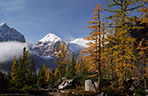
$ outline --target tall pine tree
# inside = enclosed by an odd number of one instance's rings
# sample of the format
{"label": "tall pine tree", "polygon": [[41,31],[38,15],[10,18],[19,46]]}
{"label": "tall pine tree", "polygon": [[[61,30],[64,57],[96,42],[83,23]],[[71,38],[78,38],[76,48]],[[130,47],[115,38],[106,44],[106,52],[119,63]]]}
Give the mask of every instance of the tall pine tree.
{"label": "tall pine tree", "polygon": [[11,76],[12,80],[15,80],[16,72],[17,63],[16,56],[14,56],[13,63],[11,69]]}
{"label": "tall pine tree", "polygon": [[76,64],[74,54],[73,54],[71,59],[70,62],[69,66],[67,66],[66,75],[67,78],[71,78],[75,75],[76,71]]}
{"label": "tall pine tree", "polygon": [[47,79],[46,75],[47,75],[46,71],[47,69],[44,63],[43,65],[39,72],[38,77],[37,84],[39,88],[46,88],[47,86]]}
{"label": "tall pine tree", "polygon": [[68,47],[67,48],[66,43],[64,43],[60,46],[60,50],[56,51],[55,54],[57,58],[55,58],[55,62],[58,64],[59,74],[60,81],[61,81],[63,76],[64,76],[66,65],[67,61],[67,57]]}
{"label": "tall pine tree", "polygon": [[24,86],[29,86],[29,84],[28,83],[30,78],[28,77],[29,75],[29,62],[30,64],[29,59],[29,51],[25,50],[27,49],[25,47],[23,50],[23,55],[21,56],[20,57],[17,63],[16,58],[17,57],[14,57],[14,61],[13,62],[11,75],[12,79],[11,81],[13,86],[11,87],[13,87],[12,90],[21,91],[25,91]]}
{"label": "tall pine tree", "polygon": [[[144,87],[146,90],[147,86],[148,72],[148,37],[147,39],[148,35],[148,30],[147,33],[146,31],[143,37],[143,39],[142,37],[140,43],[139,41],[138,48],[137,46],[140,61],[141,62],[140,67],[141,71],[140,69],[140,77],[144,82]],[[148,26],[146,26],[147,23],[148,25],[148,17],[143,17],[142,21],[141,19],[141,24],[145,25],[145,27],[143,28],[147,29],[148,27]],[[148,12],[148,8],[145,9],[141,8],[140,11],[147,12]]]}
{"label": "tall pine tree", "polygon": [[101,9],[100,6],[102,5],[98,4],[94,10],[95,12],[91,15],[94,15],[94,17],[90,18],[93,20],[88,22],[90,23],[88,24],[92,24],[91,25],[87,27],[92,29],[92,33],[90,33],[90,36],[86,38],[86,39],[90,41],[90,43],[88,43],[89,47],[85,48],[86,51],[84,52],[89,54],[86,57],[87,62],[88,60],[88,64],[90,71],[97,72],[98,80],[98,91],[100,94],[101,90],[101,85],[100,87],[101,83],[101,46],[102,42],[101,40],[101,36],[103,33],[101,29],[101,22],[100,13]]}

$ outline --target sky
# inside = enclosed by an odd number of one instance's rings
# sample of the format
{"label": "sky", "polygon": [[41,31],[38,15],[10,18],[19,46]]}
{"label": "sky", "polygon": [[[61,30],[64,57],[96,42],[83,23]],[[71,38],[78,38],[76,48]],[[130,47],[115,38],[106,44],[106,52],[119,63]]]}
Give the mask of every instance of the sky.
{"label": "sky", "polygon": [[[90,20],[91,15],[93,12],[93,7],[94,9],[99,2],[104,8],[106,5],[106,1],[108,0],[0,0],[0,23],[4,22],[8,24],[9,26],[14,28],[24,35],[27,41],[37,42],[39,40],[49,33],[53,33],[60,37],[65,41],[67,42],[76,38],[85,37],[91,32],[87,29],[88,23],[91,19]],[[102,15],[102,19],[107,14],[104,13],[104,15]]]}
{"label": "sky", "polygon": [[24,35],[28,42],[29,41],[36,42],[42,38],[47,34],[49,33],[53,33],[60,37],[65,41],[69,41],[75,39],[73,38],[86,37],[90,32],[91,31],[87,29],[88,23],[93,12],[93,8],[100,2],[103,6],[105,2],[105,0],[0,0],[0,23],[4,22],[8,24],[9,26],[14,28],[18,31]]}

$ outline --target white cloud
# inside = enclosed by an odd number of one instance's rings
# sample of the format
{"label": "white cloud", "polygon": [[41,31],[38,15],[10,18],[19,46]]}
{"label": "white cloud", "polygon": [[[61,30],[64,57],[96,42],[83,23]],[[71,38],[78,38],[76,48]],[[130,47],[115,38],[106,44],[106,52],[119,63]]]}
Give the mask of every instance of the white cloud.
{"label": "white cloud", "polygon": [[1,0],[0,3],[0,9],[4,12],[12,12],[20,10],[24,8],[26,4],[26,0]]}
{"label": "white cloud", "polygon": [[27,45],[26,43],[14,42],[1,42],[0,45],[0,63],[2,63],[8,61],[13,60],[13,59],[15,55],[18,59],[19,58],[23,51],[23,49],[25,46],[28,50]]}

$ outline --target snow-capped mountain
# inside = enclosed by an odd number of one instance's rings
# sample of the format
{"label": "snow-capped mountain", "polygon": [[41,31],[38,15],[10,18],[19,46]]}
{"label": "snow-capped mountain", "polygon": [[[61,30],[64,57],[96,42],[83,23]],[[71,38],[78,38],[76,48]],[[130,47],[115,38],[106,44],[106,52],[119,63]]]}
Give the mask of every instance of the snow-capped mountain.
{"label": "snow-capped mountain", "polygon": [[[13,43],[18,42],[22,42],[26,44],[27,44],[27,48],[29,49],[30,53],[30,58],[34,60],[37,68],[38,69],[42,67],[42,64],[46,64],[46,66],[52,68],[50,69],[54,69],[57,65],[54,61],[55,54],[54,56],[54,54],[56,47],[60,49],[61,44],[65,43],[61,38],[56,35],[52,33],[50,33],[48,34],[37,42],[36,43],[32,43],[26,42],[26,41],[23,35],[17,31],[13,28],[10,28],[6,23],[2,23],[1,25],[0,23],[0,42],[11,41],[11,42],[16,41]],[[72,52],[78,55],[77,52],[78,54],[80,50],[87,46],[88,41],[87,41],[82,38],[78,38],[70,42],[66,45],[69,46],[68,53],[67,52],[67,56],[70,60],[71,55],[72,57]],[[3,71],[10,71],[10,67],[12,62],[12,60],[7,61],[9,62],[4,62],[1,64],[0,62],[0,69],[3,69]]]}
{"label": "snow-capped mountain", "polygon": [[76,53],[80,51],[81,50],[82,50],[86,47],[88,47],[88,45],[87,45],[89,41],[84,39],[85,38],[77,38],[73,40],[68,43],[69,48],[74,52]]}
{"label": "snow-capped mountain", "polygon": [[41,56],[48,56],[49,57],[54,56],[54,54],[56,46],[60,47],[61,44],[65,42],[59,37],[52,33],[50,33],[48,34],[36,43],[34,45],[33,43],[31,47],[30,48],[30,49],[32,52],[37,54]]}
{"label": "snow-capped mountain", "polygon": [[[47,56],[50,57],[54,57],[54,53],[57,45],[59,49],[61,47],[59,46],[63,43],[65,43],[61,38],[56,35],[52,33],[49,33],[36,43],[31,45],[30,48],[31,52],[43,57]],[[72,52],[76,54],[80,52],[79,51],[84,49],[84,48],[88,46],[87,43],[90,41],[88,41],[83,38],[79,38],[75,39],[69,42],[67,45],[69,48],[69,54],[72,54]]]}
{"label": "snow-capped mountain", "polygon": [[25,40],[24,35],[23,35],[13,28],[10,28],[6,23],[2,23],[1,25],[0,23],[0,42],[5,41],[14,41],[25,42]]}
{"label": "snow-capped mountain", "polygon": [[77,38],[69,42],[70,43],[76,44],[84,47],[88,47],[88,45],[89,41],[84,39],[85,38]]}
{"label": "snow-capped mountain", "polygon": [[62,39],[56,35],[52,33],[50,33],[48,34],[40,40],[38,41],[41,42],[51,42],[55,43],[59,41],[62,41]]}

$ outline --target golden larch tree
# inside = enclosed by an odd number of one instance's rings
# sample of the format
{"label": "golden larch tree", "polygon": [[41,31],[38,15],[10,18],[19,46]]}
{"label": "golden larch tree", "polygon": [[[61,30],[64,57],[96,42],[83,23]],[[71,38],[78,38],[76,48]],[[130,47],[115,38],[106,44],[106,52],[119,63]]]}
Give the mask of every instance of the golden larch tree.
{"label": "golden larch tree", "polygon": [[89,47],[85,48],[85,53],[88,53],[86,57],[85,55],[86,59],[86,60],[88,64],[89,71],[95,72],[96,73],[97,71],[98,81],[98,86],[97,86],[99,94],[101,91],[100,85],[101,83],[101,45],[102,43],[101,38],[101,34],[102,36],[103,32],[101,32],[101,20],[100,16],[101,6],[99,3],[94,10],[95,11],[92,15],[94,16],[90,19],[92,19],[92,21],[89,21],[90,26],[89,24],[88,28],[92,29],[92,31],[89,36],[90,37],[88,37],[85,39],[91,41],[88,43]]}
{"label": "golden larch tree", "polygon": [[111,23],[112,27],[111,30],[114,30],[113,35],[113,40],[114,46],[112,46],[113,54],[111,55],[115,58],[114,61],[115,67],[117,74],[118,78],[119,77],[118,81],[119,85],[119,89],[123,89],[124,91],[124,82],[126,78],[128,75],[126,74],[130,73],[131,76],[133,76],[135,72],[134,72],[136,69],[135,63],[134,62],[136,58],[135,55],[135,51],[134,47],[135,41],[136,39],[131,37],[130,34],[132,29],[133,30],[138,29],[138,27],[133,25],[129,22],[130,18],[128,16],[129,12],[139,8],[143,7],[144,3],[145,4],[144,0],[109,0],[110,2],[108,4],[106,11],[113,13],[109,16],[106,18],[111,19]]}
{"label": "golden larch tree", "polygon": [[[146,90],[147,86],[147,81],[146,83],[147,80],[145,79],[148,79],[148,41],[147,36],[148,38],[148,34],[147,31],[144,35],[145,38],[141,38],[141,41],[139,43],[137,48],[139,56],[140,62],[141,62],[140,67],[140,77],[143,81],[144,79],[144,87]],[[145,25],[145,29],[148,28],[147,23],[148,25],[148,17],[144,17],[141,21],[141,23]],[[148,8],[144,9],[145,8],[141,8],[140,10],[139,8],[139,11],[146,12],[148,12]]]}
{"label": "golden larch tree", "polygon": [[59,74],[60,79],[61,81],[64,74],[66,66],[67,61],[67,57],[68,47],[67,48],[66,43],[63,43],[62,45],[61,43],[60,50],[56,51],[55,54],[57,58],[55,58],[55,62],[58,64]]}
{"label": "golden larch tree", "polygon": [[14,56],[13,63],[11,69],[11,76],[12,80],[15,80],[16,71],[17,63],[16,56]]}

